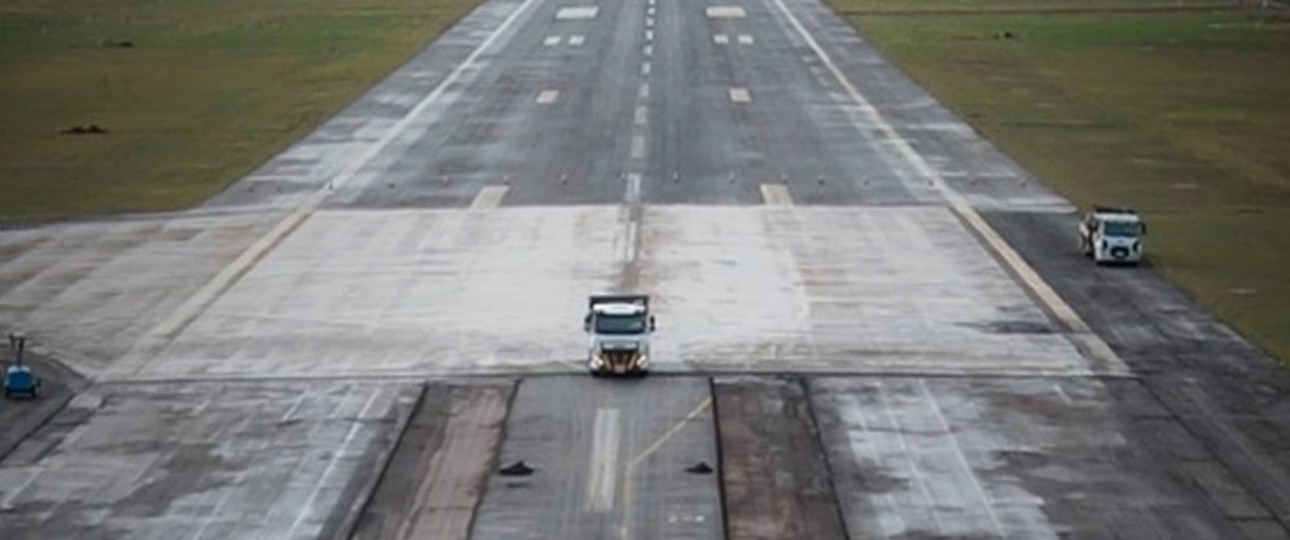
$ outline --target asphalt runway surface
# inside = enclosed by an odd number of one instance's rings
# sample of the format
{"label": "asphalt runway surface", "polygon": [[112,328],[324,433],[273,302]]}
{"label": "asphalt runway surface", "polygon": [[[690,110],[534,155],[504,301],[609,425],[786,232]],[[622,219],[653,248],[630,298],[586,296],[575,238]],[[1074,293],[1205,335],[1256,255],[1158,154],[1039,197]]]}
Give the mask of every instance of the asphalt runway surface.
{"label": "asphalt runway surface", "polygon": [[[1261,352],[1197,307],[1150,268],[1095,268],[1074,249],[1074,209],[902,75],[841,20],[815,0],[490,0],[323,126],[200,207],[184,212],[52,224],[0,232],[0,326],[27,331],[39,355],[54,358],[88,380],[88,387],[50,367],[57,395],[38,407],[0,409],[7,433],[22,432],[0,455],[0,538],[434,538],[439,539],[1290,538],[1290,377]],[[644,379],[593,379],[584,374],[585,339],[579,326],[586,295],[611,291],[650,293],[657,313],[654,375]],[[528,474],[499,474],[522,461]]]}

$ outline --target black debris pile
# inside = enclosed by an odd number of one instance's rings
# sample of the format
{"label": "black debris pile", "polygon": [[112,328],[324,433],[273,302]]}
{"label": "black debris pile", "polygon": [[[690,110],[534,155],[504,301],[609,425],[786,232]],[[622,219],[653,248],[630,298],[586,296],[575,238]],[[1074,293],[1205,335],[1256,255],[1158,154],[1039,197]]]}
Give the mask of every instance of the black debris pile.
{"label": "black debris pile", "polygon": [[522,460],[505,467],[501,468],[498,473],[503,476],[527,476],[532,475],[536,470],[529,466]]}
{"label": "black debris pile", "polygon": [[704,475],[713,473],[714,469],[705,462],[701,461],[687,468],[686,467],[685,472],[693,474],[697,474]]}
{"label": "black debris pile", "polygon": [[1005,30],[1000,32],[995,35],[995,39],[1000,40],[1009,40],[1014,39],[1017,37],[1014,33],[1009,30]]}
{"label": "black debris pile", "polygon": [[134,48],[135,44],[132,40],[105,40],[100,44],[106,48]]}
{"label": "black debris pile", "polygon": [[61,133],[67,135],[100,135],[109,133],[106,129],[96,124],[89,124],[87,125],[78,125],[61,130]]}

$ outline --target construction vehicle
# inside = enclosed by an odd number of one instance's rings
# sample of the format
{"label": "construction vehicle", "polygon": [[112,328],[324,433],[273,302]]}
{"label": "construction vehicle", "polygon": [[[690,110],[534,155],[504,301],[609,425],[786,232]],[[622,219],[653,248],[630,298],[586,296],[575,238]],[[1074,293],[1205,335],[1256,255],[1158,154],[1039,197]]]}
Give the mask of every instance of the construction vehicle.
{"label": "construction vehicle", "polygon": [[1092,257],[1097,264],[1138,264],[1143,258],[1143,245],[1142,238],[1146,233],[1146,224],[1133,209],[1097,206],[1093,210],[1085,214],[1078,227],[1080,249],[1087,256]]}
{"label": "construction vehicle", "polygon": [[19,336],[10,333],[9,339],[12,356],[12,361],[6,369],[3,384],[3,391],[5,398],[23,397],[33,399],[38,398],[40,394],[41,380],[23,361],[23,353],[25,348],[26,338]]}
{"label": "construction vehicle", "polygon": [[645,295],[594,295],[589,298],[588,311],[584,319],[584,329],[589,337],[587,368],[593,376],[606,375],[647,375],[650,362],[650,336],[655,328],[655,322],[649,308],[649,297]]}

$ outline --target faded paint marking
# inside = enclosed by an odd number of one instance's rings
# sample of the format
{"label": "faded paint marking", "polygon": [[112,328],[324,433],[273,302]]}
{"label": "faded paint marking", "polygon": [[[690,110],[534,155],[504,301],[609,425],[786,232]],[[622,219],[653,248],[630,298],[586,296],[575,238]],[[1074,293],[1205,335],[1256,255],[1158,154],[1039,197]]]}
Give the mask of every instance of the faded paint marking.
{"label": "faded paint marking", "polygon": [[491,209],[498,207],[509,188],[505,186],[487,186],[481,189],[470,205],[470,209],[475,211]]}
{"label": "faded paint marking", "polygon": [[786,184],[772,183],[761,184],[760,189],[765,204],[771,206],[792,206],[793,202]]}

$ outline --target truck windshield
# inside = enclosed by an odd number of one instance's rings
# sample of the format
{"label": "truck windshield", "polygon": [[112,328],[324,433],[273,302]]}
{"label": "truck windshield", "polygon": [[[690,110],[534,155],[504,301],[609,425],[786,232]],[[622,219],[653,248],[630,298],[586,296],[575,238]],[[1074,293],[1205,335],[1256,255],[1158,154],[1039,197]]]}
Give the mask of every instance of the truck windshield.
{"label": "truck windshield", "polygon": [[636,334],[643,333],[646,328],[646,322],[645,315],[641,314],[627,315],[612,315],[600,314],[595,317],[595,332],[599,334]]}
{"label": "truck windshield", "polygon": [[1139,224],[1135,222],[1117,221],[1105,221],[1103,227],[1103,235],[1110,237],[1135,237],[1139,236],[1140,232]]}

